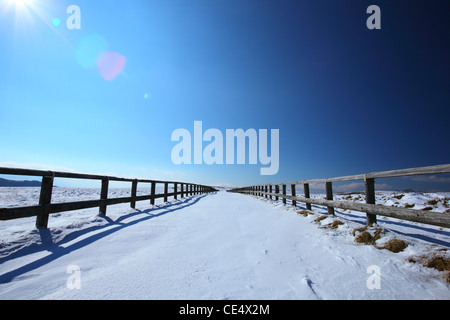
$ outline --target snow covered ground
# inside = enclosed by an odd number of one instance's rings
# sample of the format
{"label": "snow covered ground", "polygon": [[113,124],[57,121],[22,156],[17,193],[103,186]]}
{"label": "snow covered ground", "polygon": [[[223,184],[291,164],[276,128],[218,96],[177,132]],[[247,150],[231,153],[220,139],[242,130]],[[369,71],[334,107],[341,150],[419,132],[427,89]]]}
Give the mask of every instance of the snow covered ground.
{"label": "snow covered ground", "polygon": [[[99,217],[97,208],[51,215],[48,230],[34,229],[34,217],[0,222],[0,299],[250,299],[450,299],[450,287],[443,278],[444,273],[421,265],[420,257],[434,255],[449,257],[450,229],[378,217],[378,226],[368,231],[373,232],[378,227],[382,228],[381,238],[373,245],[356,243],[353,230],[365,225],[365,214],[343,210],[336,210],[336,216],[316,221],[327,209],[313,205],[313,215],[304,216],[296,213],[304,208],[303,203],[294,209],[290,205],[246,195],[220,192],[149,205],[148,201],[138,202],[136,209],[131,209],[128,204],[109,206],[107,217]],[[377,192],[377,202],[397,206],[414,205],[418,209],[431,206],[434,211],[446,212],[449,194],[404,194],[388,192]],[[31,205],[37,202],[39,188],[0,188],[0,206]],[[98,190],[55,188],[53,200],[57,202],[99,198]],[[392,238],[401,239],[408,243],[407,248],[398,253],[378,248]],[[363,194],[336,195],[336,199],[364,201]],[[109,190],[118,196],[129,194],[129,189]],[[333,230],[329,224],[336,220],[344,223]]]}

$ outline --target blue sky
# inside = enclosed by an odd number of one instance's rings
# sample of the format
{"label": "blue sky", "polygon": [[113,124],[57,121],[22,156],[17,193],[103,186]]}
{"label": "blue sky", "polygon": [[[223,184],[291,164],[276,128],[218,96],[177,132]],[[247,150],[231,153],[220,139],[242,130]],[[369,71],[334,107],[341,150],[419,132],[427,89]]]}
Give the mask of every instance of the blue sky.
{"label": "blue sky", "polygon": [[[199,0],[131,0],[127,1],[107,0],[31,0],[20,8],[9,0],[0,0],[0,164],[4,166],[22,166],[136,177],[189,181],[207,184],[225,184],[240,185],[309,179],[448,163],[450,158],[448,125],[450,93],[449,1],[353,1]],[[192,132],[195,120],[203,121],[203,129],[216,128],[225,133],[225,129],[280,129],[280,167],[277,176],[260,176],[260,165],[173,165],[170,152],[176,144],[170,140],[173,130],[184,128]],[[89,46],[116,53],[125,59],[125,66],[113,80],[107,81],[94,66],[88,66],[80,61],[80,51],[86,41]],[[381,8],[382,30],[368,30],[366,8],[375,3]],[[81,10],[81,30],[69,30],[66,26],[68,5],[77,5]],[[445,177],[429,185],[431,189],[448,189],[450,179]],[[408,180],[412,188],[428,181]],[[52,19],[58,19],[62,22],[56,26]]]}

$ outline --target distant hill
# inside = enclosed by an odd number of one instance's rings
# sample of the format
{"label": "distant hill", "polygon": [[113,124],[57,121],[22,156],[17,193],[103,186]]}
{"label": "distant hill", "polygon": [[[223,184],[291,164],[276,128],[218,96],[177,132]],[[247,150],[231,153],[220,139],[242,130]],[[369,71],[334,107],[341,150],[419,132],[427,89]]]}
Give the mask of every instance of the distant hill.
{"label": "distant hill", "polygon": [[21,181],[17,180],[11,180],[0,178],[0,187],[39,187],[41,186],[41,182],[39,181],[35,181],[25,180]]}

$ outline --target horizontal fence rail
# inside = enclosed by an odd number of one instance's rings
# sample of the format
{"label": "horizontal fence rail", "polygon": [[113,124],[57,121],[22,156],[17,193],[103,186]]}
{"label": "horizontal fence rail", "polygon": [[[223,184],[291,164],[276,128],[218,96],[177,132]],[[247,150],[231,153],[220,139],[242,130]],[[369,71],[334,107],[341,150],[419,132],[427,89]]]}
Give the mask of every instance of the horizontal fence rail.
{"label": "horizontal fence rail", "polygon": [[[307,180],[291,182],[257,185],[229,190],[231,192],[256,195],[267,198],[275,197],[275,200],[282,198],[285,204],[287,199],[291,200],[294,207],[298,201],[306,204],[307,210],[311,210],[311,204],[326,206],[329,214],[334,216],[334,208],[346,209],[363,212],[367,213],[367,224],[370,225],[376,223],[376,215],[383,216],[444,227],[450,228],[450,214],[444,213],[385,206],[375,204],[375,178],[387,178],[407,176],[450,173],[450,164],[441,165],[371,173],[340,177],[332,178]],[[359,203],[348,201],[338,201],[333,199],[332,182],[354,181],[355,180],[364,180],[366,199],[366,203]],[[325,183],[326,199],[311,198],[309,184],[319,182]],[[304,189],[304,196],[300,196],[296,195],[296,185],[303,185]],[[291,195],[287,195],[286,188],[289,184],[291,187]],[[282,189],[280,193],[280,185]]]}
{"label": "horizontal fence rail", "polygon": [[[130,208],[135,208],[137,201],[150,200],[150,204],[155,205],[155,199],[162,198],[166,203],[169,197],[176,199],[180,196],[181,197],[213,192],[217,191],[214,187],[184,182],[155,180],[122,178],[109,176],[64,172],[0,167],[0,174],[9,175],[32,176],[37,176],[42,177],[39,204],[33,206],[0,208],[0,220],[9,220],[36,216],[36,226],[40,228],[47,228],[50,214],[83,209],[98,207],[100,214],[106,215],[107,206],[122,203],[130,203]],[[94,180],[100,180],[101,184],[100,199],[60,203],[51,203],[54,178],[68,178]],[[108,198],[108,193],[109,181],[131,182],[131,197]],[[146,183],[151,185],[150,194],[148,195],[137,196],[137,189],[138,183]],[[156,193],[156,184],[164,184],[164,193],[160,194]],[[169,192],[169,185],[173,185],[173,192]]]}

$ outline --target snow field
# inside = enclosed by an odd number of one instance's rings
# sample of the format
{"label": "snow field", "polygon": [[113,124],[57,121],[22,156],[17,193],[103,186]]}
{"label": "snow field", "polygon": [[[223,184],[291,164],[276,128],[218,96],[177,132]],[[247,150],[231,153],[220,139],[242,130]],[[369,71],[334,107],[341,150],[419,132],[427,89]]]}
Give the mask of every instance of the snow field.
{"label": "snow field", "polygon": [[[220,192],[213,194],[160,203],[153,207],[145,201],[137,203],[137,210],[130,209],[128,204],[109,206],[107,217],[99,217],[95,208],[50,216],[49,231],[33,229],[34,218],[0,222],[0,299],[246,299],[450,299],[449,286],[442,279],[442,272],[407,261],[408,257],[448,248],[450,237],[448,230],[430,226],[379,219],[379,224],[384,230],[383,242],[389,237],[406,238],[410,244],[403,252],[395,253],[369,245],[355,243],[351,231],[365,223],[364,214],[337,210],[335,218],[329,217],[317,223],[313,221],[327,209],[313,206],[314,215],[302,216],[297,214],[302,205],[295,209],[288,205],[245,195]],[[67,272],[69,266],[79,267],[80,289],[71,289],[67,284],[73,274]],[[376,266],[380,272],[379,287],[370,289],[368,285],[373,274],[367,271],[370,266]],[[332,230],[326,225],[337,218],[345,223]]]}

